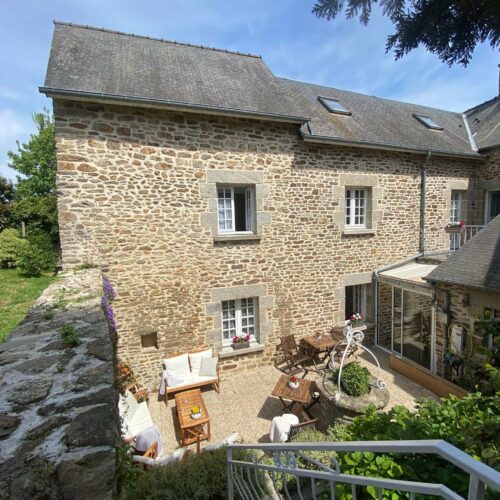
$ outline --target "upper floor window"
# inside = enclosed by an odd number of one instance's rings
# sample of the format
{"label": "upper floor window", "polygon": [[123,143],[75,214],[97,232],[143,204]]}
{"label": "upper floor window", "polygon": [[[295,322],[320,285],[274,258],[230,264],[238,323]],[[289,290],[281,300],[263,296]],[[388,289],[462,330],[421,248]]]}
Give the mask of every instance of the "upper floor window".
{"label": "upper floor window", "polygon": [[254,189],[251,187],[218,187],[218,225],[219,233],[254,232],[254,218],[255,214]]}
{"label": "upper floor window", "polygon": [[364,228],[368,227],[367,222],[368,192],[368,189],[364,188],[360,189],[356,188],[347,188],[345,196],[345,226],[348,228]]}
{"label": "upper floor window", "polygon": [[252,298],[229,300],[222,302],[222,339],[223,345],[232,345],[234,337],[243,337],[250,336],[250,341],[255,341],[255,324],[256,320],[255,307],[255,300]]}

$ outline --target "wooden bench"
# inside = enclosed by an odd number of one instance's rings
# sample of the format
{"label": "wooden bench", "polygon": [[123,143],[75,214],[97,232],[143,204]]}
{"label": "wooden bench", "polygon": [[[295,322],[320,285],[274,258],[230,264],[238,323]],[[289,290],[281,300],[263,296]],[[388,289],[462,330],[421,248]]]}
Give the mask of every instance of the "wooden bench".
{"label": "wooden bench", "polygon": [[[162,378],[165,383],[164,393],[162,390],[162,386],[160,386],[160,395],[166,394],[166,395],[181,391],[199,388],[204,386],[213,385],[218,394],[220,391],[220,373],[219,363],[217,363],[216,372],[216,377],[203,377],[193,373],[192,359],[194,355],[207,351],[212,348],[209,347],[205,347],[192,350],[186,353],[174,353],[164,354],[162,358],[163,372]],[[189,369],[191,377],[190,377],[188,382],[184,384],[177,384],[169,386],[166,372],[163,360],[169,360],[184,355],[188,356]],[[214,354],[212,349],[212,355]]]}

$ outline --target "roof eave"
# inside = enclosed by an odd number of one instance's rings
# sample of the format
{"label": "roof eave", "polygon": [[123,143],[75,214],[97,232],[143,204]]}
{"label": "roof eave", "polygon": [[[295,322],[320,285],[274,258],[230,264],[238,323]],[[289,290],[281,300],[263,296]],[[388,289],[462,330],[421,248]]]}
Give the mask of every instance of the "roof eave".
{"label": "roof eave", "polygon": [[427,276],[422,278],[434,285],[439,283],[443,284],[461,286],[467,288],[474,288],[472,289],[491,291],[491,292],[500,293],[500,289],[488,287],[483,285],[473,285],[466,283],[456,281],[452,280],[448,280],[440,278],[434,278]]}
{"label": "roof eave", "polygon": [[433,155],[453,157],[477,160],[484,160],[484,157],[478,153],[462,153],[443,150],[438,150],[430,148],[420,148],[408,146],[404,146],[385,143],[347,139],[335,137],[312,135],[304,134],[302,131],[301,134],[305,142],[329,144],[334,145],[347,145],[355,147],[403,152],[426,154],[430,151]]}
{"label": "roof eave", "polygon": [[135,96],[127,96],[62,89],[42,86],[38,89],[48,97],[55,98],[65,98],[71,100],[98,102],[112,104],[117,104],[187,112],[237,117],[242,118],[249,118],[286,123],[301,124],[309,120],[307,117],[260,112],[206,105],[146,98]]}

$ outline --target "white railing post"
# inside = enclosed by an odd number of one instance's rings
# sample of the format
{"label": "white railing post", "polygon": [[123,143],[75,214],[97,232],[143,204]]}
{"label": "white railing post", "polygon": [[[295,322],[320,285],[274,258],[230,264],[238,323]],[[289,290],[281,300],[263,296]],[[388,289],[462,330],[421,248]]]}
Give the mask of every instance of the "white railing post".
{"label": "white railing post", "polygon": [[227,482],[228,500],[233,500],[234,498],[234,487],[232,475],[232,465],[233,451],[231,447],[227,447]]}
{"label": "white railing post", "polygon": [[470,475],[468,495],[468,500],[483,500],[485,491],[485,484],[481,481],[480,481],[478,477],[472,474]]}

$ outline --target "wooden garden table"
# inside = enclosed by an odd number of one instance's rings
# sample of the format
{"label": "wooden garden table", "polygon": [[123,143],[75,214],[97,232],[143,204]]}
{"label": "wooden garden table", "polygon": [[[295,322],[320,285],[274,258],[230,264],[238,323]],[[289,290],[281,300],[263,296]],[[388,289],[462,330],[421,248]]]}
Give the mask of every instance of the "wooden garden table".
{"label": "wooden garden table", "polygon": [[319,369],[316,363],[315,357],[319,354],[321,363],[324,364],[328,362],[328,358],[338,341],[329,333],[323,333],[320,335],[312,335],[301,338],[305,348],[310,354],[310,358],[317,373]]}
{"label": "wooden garden table", "polygon": [[319,402],[319,397],[315,397],[314,394],[317,390],[315,382],[307,379],[299,379],[299,387],[295,389],[290,388],[288,384],[290,379],[290,375],[281,375],[275,387],[272,392],[272,395],[279,398],[285,411],[291,411],[294,405],[298,404],[301,410],[310,418],[312,418],[308,411],[312,406]]}
{"label": "wooden garden table", "polygon": [[[211,435],[210,418],[204,401],[200,389],[195,389],[177,393],[175,396],[176,407],[180,428],[181,445],[186,446],[196,442],[197,446],[197,453],[200,453],[200,441],[205,440],[210,441]],[[200,419],[195,419],[191,418],[191,409],[195,406],[201,407],[202,415]]]}

